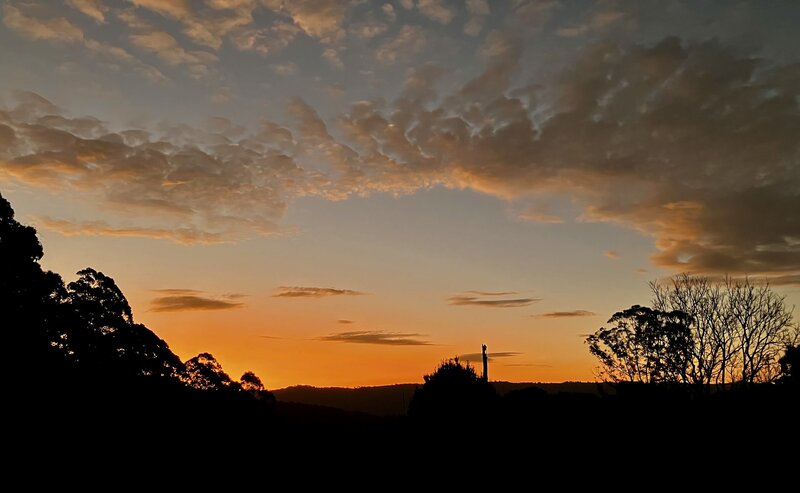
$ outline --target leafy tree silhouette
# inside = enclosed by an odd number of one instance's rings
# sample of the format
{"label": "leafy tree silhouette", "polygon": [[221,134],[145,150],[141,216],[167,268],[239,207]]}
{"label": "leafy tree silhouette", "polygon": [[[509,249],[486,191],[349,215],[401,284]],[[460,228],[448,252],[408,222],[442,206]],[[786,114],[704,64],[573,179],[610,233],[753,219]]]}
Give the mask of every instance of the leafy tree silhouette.
{"label": "leafy tree silhouette", "polygon": [[239,384],[243,391],[248,393],[258,400],[274,403],[275,401],[275,397],[271,392],[267,391],[260,378],[256,374],[251,371],[246,371],[240,378]]}
{"label": "leafy tree silhouette", "polygon": [[586,339],[590,352],[601,361],[601,374],[605,377],[617,382],[648,383],[685,383],[687,379],[687,369],[693,343],[690,328],[691,317],[680,311],[665,312],[635,305],[630,308],[614,314],[608,322],[612,327],[600,329]]}
{"label": "leafy tree silhouette", "polygon": [[499,398],[493,386],[479,377],[474,369],[469,363],[463,364],[456,358],[443,361],[433,373],[424,376],[424,384],[416,390],[409,405],[409,415],[413,417],[452,420],[462,418],[482,417],[490,414],[494,411]]}
{"label": "leafy tree silhouette", "polygon": [[59,370],[63,362],[60,352],[61,334],[57,329],[61,324],[62,311],[60,305],[65,295],[63,282],[57,274],[42,269],[39,262],[43,255],[43,249],[37,238],[35,228],[19,224],[14,218],[14,212],[9,202],[0,195],[0,311],[5,329],[3,333],[10,347],[14,349],[6,360],[9,368],[33,376]]}
{"label": "leafy tree silhouette", "polygon": [[79,271],[79,278],[67,286],[67,305],[70,311],[72,326],[66,337],[67,344],[79,367],[85,370],[109,372],[127,376],[144,376],[177,378],[185,371],[182,362],[169,348],[167,344],[144,325],[135,323],[129,303],[113,279],[91,268]]}
{"label": "leafy tree silhouette", "polygon": [[209,353],[201,353],[184,363],[186,371],[186,383],[193,388],[201,390],[212,391],[241,390],[240,384],[234,381],[224,372],[220,363]]}

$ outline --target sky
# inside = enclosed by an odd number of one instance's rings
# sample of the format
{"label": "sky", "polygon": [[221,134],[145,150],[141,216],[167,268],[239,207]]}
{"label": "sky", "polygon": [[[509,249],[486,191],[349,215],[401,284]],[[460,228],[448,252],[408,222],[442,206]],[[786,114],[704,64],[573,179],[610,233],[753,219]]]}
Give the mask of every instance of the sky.
{"label": "sky", "polygon": [[270,389],[297,384],[348,386],[417,382],[444,358],[479,353],[482,342],[490,346],[490,379],[516,381],[594,380],[595,364],[582,340],[617,311],[650,301],[649,283],[681,272],[766,278],[792,305],[800,297],[800,2],[731,1],[367,0],[0,0],[0,188],[21,221],[35,226],[46,251],[41,264],[70,280],[89,265],[116,279],[131,303],[136,321],[148,325],[183,359],[210,351],[233,377],[253,369]]}

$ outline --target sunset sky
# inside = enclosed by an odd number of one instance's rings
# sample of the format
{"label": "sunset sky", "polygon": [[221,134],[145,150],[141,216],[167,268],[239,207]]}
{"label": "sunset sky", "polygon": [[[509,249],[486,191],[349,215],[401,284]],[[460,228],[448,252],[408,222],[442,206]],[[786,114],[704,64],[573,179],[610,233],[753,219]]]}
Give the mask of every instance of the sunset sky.
{"label": "sunset sky", "polygon": [[0,188],[21,221],[35,226],[46,251],[42,264],[70,281],[87,265],[114,277],[132,304],[135,319],[158,333],[183,360],[210,351],[233,377],[253,369],[270,389],[296,384],[349,386],[417,382],[443,358],[479,352],[481,343],[490,346],[492,379],[518,381],[593,380],[594,363],[582,340],[618,310],[651,301],[647,282],[681,272],[766,278],[795,305],[800,297],[800,1],[669,1],[305,0],[0,0]]}

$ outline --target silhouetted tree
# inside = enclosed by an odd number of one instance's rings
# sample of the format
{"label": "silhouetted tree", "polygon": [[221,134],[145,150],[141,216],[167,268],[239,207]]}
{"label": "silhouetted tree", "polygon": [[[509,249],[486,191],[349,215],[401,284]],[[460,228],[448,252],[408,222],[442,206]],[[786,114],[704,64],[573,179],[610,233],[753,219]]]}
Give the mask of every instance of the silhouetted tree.
{"label": "silhouetted tree", "polygon": [[246,371],[240,378],[240,384],[243,390],[250,392],[255,392],[264,391],[265,387],[260,379],[254,372],[250,371]]}
{"label": "silhouetted tree", "polygon": [[24,374],[32,375],[42,372],[55,371],[62,366],[61,303],[65,295],[63,282],[57,274],[42,269],[39,262],[43,255],[43,250],[32,227],[22,225],[14,219],[14,212],[9,202],[0,195],[0,313],[2,317],[3,334],[9,347],[14,349],[4,358],[10,370]]}
{"label": "silhouetted tree", "polygon": [[600,360],[602,376],[617,382],[623,381],[647,383],[686,382],[688,365],[691,354],[692,339],[689,327],[691,317],[680,311],[664,312],[636,305],[628,309],[614,314],[608,323],[614,325],[609,328],[601,328],[586,339],[590,352]]}
{"label": "silhouetted tree", "polygon": [[71,313],[71,327],[65,337],[69,355],[80,368],[129,376],[151,376],[177,378],[185,371],[179,358],[169,349],[168,345],[145,326],[134,322],[132,311],[125,297],[113,279],[91,268],[78,272],[80,277],[67,285],[66,307]]}
{"label": "silhouetted tree", "polygon": [[679,310],[691,316],[692,345],[688,371],[689,381],[694,384],[708,387],[712,384],[724,385],[728,382],[740,381],[746,384],[774,380],[779,372],[778,358],[784,347],[797,341],[799,331],[791,326],[792,311],[786,308],[784,297],[777,295],[768,284],[756,285],[747,278],[740,280],[729,278],[720,283],[713,282],[707,277],[682,274],[665,283],[651,282],[654,309],[665,311]]}
{"label": "silhouetted tree", "polygon": [[234,381],[224,372],[220,363],[209,353],[201,353],[184,363],[186,371],[186,383],[190,386],[198,390],[221,391],[229,390],[236,391],[242,390],[240,384]]}
{"label": "silhouetted tree", "polygon": [[242,390],[248,393],[258,400],[268,402],[274,402],[275,398],[273,394],[266,389],[261,380],[253,371],[246,371],[240,378],[239,384]]}
{"label": "silhouetted tree", "polygon": [[779,362],[781,369],[781,381],[787,383],[800,384],[800,346],[793,346],[791,345],[786,347],[784,355],[780,358]]}
{"label": "silhouetted tree", "polygon": [[498,397],[493,386],[479,377],[471,365],[461,363],[457,358],[443,361],[434,372],[424,376],[424,384],[416,390],[409,405],[409,415],[417,417],[425,417],[449,419],[463,418],[486,415],[494,410]]}

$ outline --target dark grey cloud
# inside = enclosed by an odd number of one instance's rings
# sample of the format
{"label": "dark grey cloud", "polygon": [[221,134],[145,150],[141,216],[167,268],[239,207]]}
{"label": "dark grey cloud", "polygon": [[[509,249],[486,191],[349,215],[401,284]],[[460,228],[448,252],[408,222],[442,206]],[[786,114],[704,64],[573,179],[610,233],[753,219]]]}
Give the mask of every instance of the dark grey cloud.
{"label": "dark grey cloud", "polygon": [[430,345],[430,342],[422,338],[426,337],[426,334],[380,331],[346,331],[318,337],[317,340],[334,342],[367,344],[401,346],[413,346]]}
{"label": "dark grey cloud", "polygon": [[525,297],[509,298],[506,296],[516,294],[515,292],[491,292],[470,291],[450,296],[447,300],[449,305],[464,306],[473,306],[495,308],[513,308],[524,307],[541,300],[538,298],[531,298]]}
{"label": "dark grey cloud", "polygon": [[356,296],[365,295],[366,293],[348,289],[316,287],[296,287],[281,286],[273,297],[288,298],[316,298],[336,296]]}
{"label": "dark grey cloud", "polygon": [[[507,352],[489,352],[488,355],[489,361],[492,361],[497,358],[504,358],[518,356],[524,353],[518,352],[509,351]],[[481,362],[482,358],[482,353],[466,353],[468,354],[459,355],[459,359],[472,362],[475,361]]]}
{"label": "dark grey cloud", "polygon": [[583,317],[587,317],[596,316],[597,314],[593,312],[586,310],[572,310],[570,311],[560,311],[550,312],[533,315],[533,317],[540,318],[562,318]]}
{"label": "dark grey cloud", "polygon": [[216,310],[226,310],[239,308],[243,306],[242,302],[235,301],[229,297],[217,298],[208,297],[204,292],[196,290],[186,289],[160,289],[155,291],[162,295],[151,301],[151,310],[155,312],[201,311]]}

